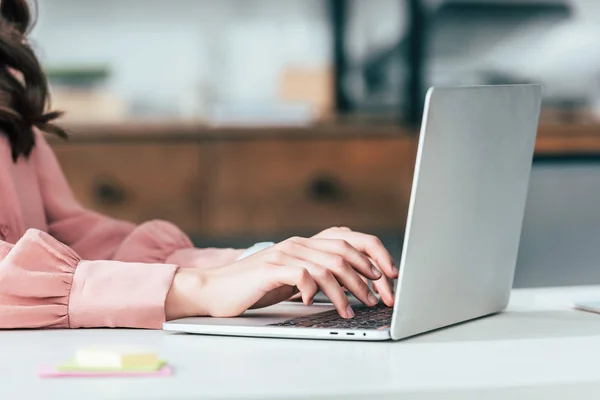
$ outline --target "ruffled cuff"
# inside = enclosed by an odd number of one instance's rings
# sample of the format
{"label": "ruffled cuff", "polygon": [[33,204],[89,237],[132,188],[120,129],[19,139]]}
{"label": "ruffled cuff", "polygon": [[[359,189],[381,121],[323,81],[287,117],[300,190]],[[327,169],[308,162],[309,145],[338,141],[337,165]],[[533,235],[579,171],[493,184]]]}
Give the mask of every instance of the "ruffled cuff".
{"label": "ruffled cuff", "polygon": [[4,246],[1,252],[5,255],[0,265],[0,328],[66,328],[70,327],[68,311],[69,297],[74,274],[80,261],[75,252],[46,233],[36,230],[28,230],[22,238],[11,248]]}
{"label": "ruffled cuff", "polygon": [[0,247],[0,255],[4,256],[0,263],[0,329],[35,328],[81,328],[104,327],[143,328],[160,329],[165,319],[165,301],[178,267],[174,265],[137,263],[127,263],[116,261],[82,261],[74,251],[46,233],[36,230],[30,230],[13,246],[4,242]]}
{"label": "ruffled cuff", "polygon": [[175,252],[182,249],[193,248],[193,244],[187,235],[177,227],[169,222],[158,220],[154,220],[140,225],[133,230],[125,239],[118,248],[113,259],[126,262],[161,263],[171,263],[165,261]]}

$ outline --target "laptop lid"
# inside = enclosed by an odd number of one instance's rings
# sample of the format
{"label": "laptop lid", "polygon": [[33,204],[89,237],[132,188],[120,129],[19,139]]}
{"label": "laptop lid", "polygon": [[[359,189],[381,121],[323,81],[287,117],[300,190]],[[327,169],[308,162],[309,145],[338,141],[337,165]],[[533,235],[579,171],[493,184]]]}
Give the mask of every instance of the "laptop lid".
{"label": "laptop lid", "polygon": [[393,339],[399,339],[501,311],[506,307],[512,288],[541,104],[541,85],[512,85],[453,88],[431,88],[427,95],[417,156],[402,257],[391,333]]}

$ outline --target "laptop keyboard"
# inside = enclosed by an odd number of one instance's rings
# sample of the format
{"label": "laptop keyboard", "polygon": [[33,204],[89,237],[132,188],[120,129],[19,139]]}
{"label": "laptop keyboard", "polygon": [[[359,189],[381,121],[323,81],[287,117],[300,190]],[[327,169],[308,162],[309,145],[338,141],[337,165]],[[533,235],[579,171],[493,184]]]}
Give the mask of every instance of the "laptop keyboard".
{"label": "laptop keyboard", "polygon": [[337,310],[333,310],[304,316],[269,325],[279,327],[299,327],[322,328],[351,329],[366,329],[371,330],[390,326],[392,317],[393,308],[388,307],[381,303],[374,307],[369,307],[362,305],[352,307],[355,313],[355,317],[351,319],[345,319],[339,316]]}

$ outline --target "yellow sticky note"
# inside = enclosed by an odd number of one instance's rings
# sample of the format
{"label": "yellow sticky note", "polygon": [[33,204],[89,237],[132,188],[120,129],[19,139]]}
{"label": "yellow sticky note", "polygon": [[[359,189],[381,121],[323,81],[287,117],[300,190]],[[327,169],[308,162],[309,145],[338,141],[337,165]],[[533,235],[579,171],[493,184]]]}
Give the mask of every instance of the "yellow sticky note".
{"label": "yellow sticky note", "polygon": [[143,366],[131,367],[120,368],[100,367],[83,367],[77,364],[75,360],[71,360],[66,363],[60,365],[56,367],[56,370],[62,372],[99,372],[106,373],[113,372],[117,373],[140,372],[156,372],[162,369],[166,365],[165,361],[161,360],[157,363],[153,364],[148,364]]}
{"label": "yellow sticky note", "polygon": [[156,366],[160,361],[157,354],[153,352],[137,348],[118,346],[103,347],[99,346],[94,347],[88,347],[77,350],[75,357],[73,361],[79,368],[106,369],[131,369],[142,368],[146,366]]}

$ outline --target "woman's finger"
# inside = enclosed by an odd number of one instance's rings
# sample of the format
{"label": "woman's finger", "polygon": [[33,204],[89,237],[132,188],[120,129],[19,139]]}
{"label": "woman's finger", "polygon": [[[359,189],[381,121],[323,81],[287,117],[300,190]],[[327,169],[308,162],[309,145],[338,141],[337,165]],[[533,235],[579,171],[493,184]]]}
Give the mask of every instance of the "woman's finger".
{"label": "woman's finger", "polygon": [[[316,240],[316,238],[308,241],[298,240],[287,243],[282,247],[282,251],[300,260],[305,260],[307,264],[298,263],[297,260],[295,265],[306,268],[313,274],[312,266],[319,266],[331,271],[340,285],[342,285],[358,299],[366,305],[373,306],[378,303],[378,299],[343,255],[329,253],[313,248],[318,246],[311,247]],[[371,271],[371,267],[376,268],[364,256],[353,249],[349,252],[355,255],[359,255],[357,259],[370,265],[368,270],[371,275],[376,275]],[[322,248],[327,248],[328,243],[320,243]],[[381,272],[378,272],[377,276],[382,277]],[[293,262],[290,260],[285,260],[285,262]],[[327,242],[330,240],[322,240]]]}
{"label": "woman's finger", "polygon": [[341,316],[345,318],[350,318],[354,315],[348,307],[349,305],[348,299],[341,285],[343,285],[360,300],[369,305],[373,305],[377,303],[377,298],[370,291],[367,285],[361,280],[359,276],[350,266],[346,264],[343,271],[337,274],[325,267],[286,253],[282,251],[279,251],[270,253],[269,258],[270,262],[282,265],[287,265],[307,270],[317,285],[330,300],[336,308]]}
{"label": "woman's finger", "polygon": [[298,250],[300,258],[306,258],[315,263],[326,267],[335,266],[343,262],[351,265],[357,272],[370,279],[376,280],[382,277],[382,273],[365,255],[355,248],[349,243],[343,240],[331,239],[318,239],[292,238],[284,244],[283,251],[294,251],[294,243],[303,246],[302,250]]}
{"label": "woman's finger", "polygon": [[375,261],[375,262],[382,270],[387,277],[394,279],[398,277],[399,273],[391,256],[380,240],[380,239],[375,236],[351,231],[340,231],[338,234],[340,239],[342,239],[352,244],[356,249]]}
{"label": "woman's finger", "polygon": [[250,309],[258,309],[271,306],[279,303],[297,295],[298,295],[298,301],[301,302],[302,300],[302,293],[300,293],[297,287],[285,284],[267,293],[258,300],[255,304],[250,307]]}
{"label": "woman's finger", "polygon": [[319,287],[332,303],[338,312],[339,315],[344,318],[349,319],[354,317],[354,313],[349,303],[348,297],[331,271],[325,268],[317,267],[311,272],[311,275]]}
{"label": "woman's finger", "polygon": [[[383,302],[389,307],[393,306],[395,300],[395,296],[393,286],[393,282],[387,277],[385,276],[380,279],[376,281],[373,281],[372,285],[373,291],[379,294]],[[373,260],[370,261],[374,262]]]}
{"label": "woman's finger", "polygon": [[373,282],[374,289],[378,292],[384,304],[389,307],[393,307],[395,298],[393,289],[389,279],[385,277]]}
{"label": "woman's finger", "polygon": [[317,284],[311,275],[306,269],[299,267],[277,265],[269,271],[269,279],[271,279],[273,287],[269,290],[273,290],[283,284],[297,287],[302,296],[303,303],[306,305],[311,305],[314,297],[318,290]]}
{"label": "woman's finger", "polygon": [[326,268],[332,272],[339,285],[343,286],[342,291],[343,292],[347,291],[351,293],[360,301],[369,306],[375,306],[379,301],[375,294],[371,290],[367,284],[348,264],[330,268]]}

